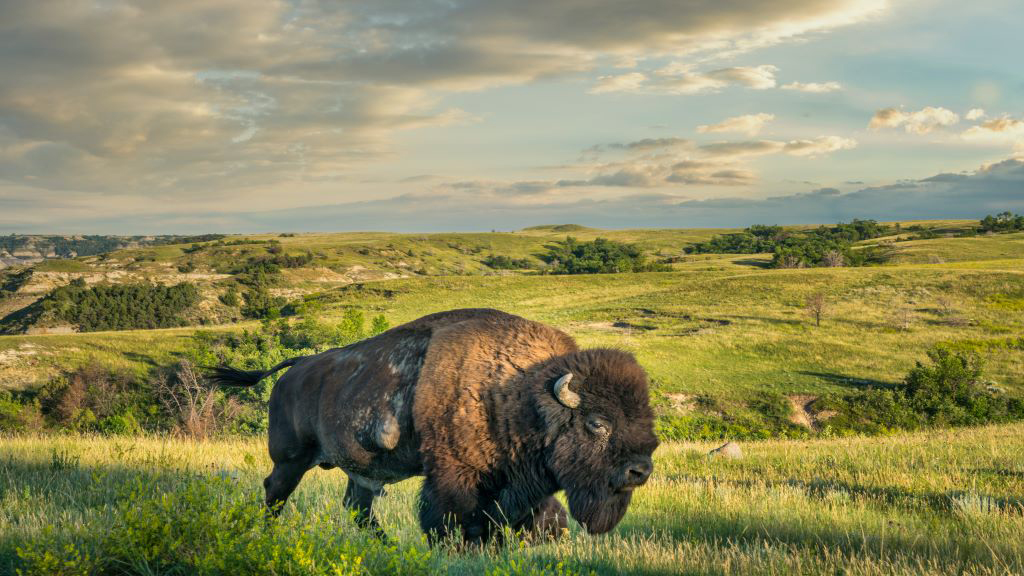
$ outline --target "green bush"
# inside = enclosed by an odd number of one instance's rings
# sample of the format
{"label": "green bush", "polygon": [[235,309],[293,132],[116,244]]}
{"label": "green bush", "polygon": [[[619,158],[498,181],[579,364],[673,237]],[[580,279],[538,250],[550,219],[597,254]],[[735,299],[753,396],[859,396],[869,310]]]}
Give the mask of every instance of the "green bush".
{"label": "green bush", "polygon": [[558,242],[546,246],[547,252],[540,258],[551,266],[549,272],[555,274],[585,274],[660,271],[669,270],[667,266],[657,263],[648,263],[638,246],[600,238],[590,242],[580,242],[570,236],[563,242]]}
{"label": "green bush", "polygon": [[[1024,420],[1024,399],[1009,396],[1000,388],[982,380],[983,364],[977,352],[959,347],[939,345],[927,351],[928,363],[918,362],[901,384],[891,389],[869,389],[823,395],[814,402],[811,410],[819,416],[819,429],[811,430],[790,421],[791,407],[787,399],[779,393],[762,392],[746,402],[751,413],[724,408],[715,398],[705,395],[699,396],[694,400],[695,411],[687,414],[662,414],[656,421],[656,432],[663,440],[752,440],[766,438],[800,438],[813,435],[885,434],[928,427],[971,426]],[[1016,346],[1017,339],[1006,339],[1001,345]]]}
{"label": "green bush", "polygon": [[368,531],[358,529],[348,514],[326,509],[320,513],[286,514],[269,522],[259,494],[222,477],[194,476],[172,483],[158,479],[138,479],[117,496],[117,506],[102,529],[81,530],[63,542],[55,538],[52,531],[18,548],[19,573],[26,576],[60,574],[187,574],[210,575],[291,574],[298,575],[431,574],[434,570],[433,553],[423,544],[402,549],[381,541]]}
{"label": "green bush", "polygon": [[503,255],[494,255],[492,254],[482,260],[482,263],[493,269],[529,269],[533,267],[533,263],[528,258],[514,258]]}
{"label": "green bush", "polygon": [[0,391],[0,432],[11,433],[24,433],[43,429],[43,420],[38,402],[16,397],[16,395],[5,391]]}
{"label": "green bush", "polygon": [[821,399],[816,407],[820,411],[832,411],[836,413],[826,421],[830,429],[841,432],[872,433],[886,433],[898,430],[910,430],[928,426],[970,426],[1024,419],[1024,400],[1009,397],[997,387],[990,387],[982,380],[983,362],[976,352],[939,345],[926,352],[931,363],[918,362],[896,390],[867,390],[841,395],[830,395]]}
{"label": "green bush", "polygon": [[823,226],[813,230],[789,232],[778,226],[753,225],[742,232],[714,236],[711,240],[686,246],[685,251],[692,254],[713,253],[773,253],[772,267],[787,268],[817,266],[861,266],[885,261],[889,255],[877,247],[851,248],[854,243],[884,235],[889,230],[875,221],[855,219],[848,223],[839,223],[833,227]]}
{"label": "green bush", "polygon": [[109,435],[128,436],[141,434],[143,431],[142,427],[130,409],[128,409],[104,418],[97,423],[96,428],[99,432]]}
{"label": "green bush", "polygon": [[980,226],[980,231],[997,233],[1000,232],[1012,232],[1024,230],[1024,215],[1019,215],[1006,211],[994,216],[988,215],[979,222]]}
{"label": "green bush", "polygon": [[42,310],[61,321],[77,325],[81,331],[119,330],[165,328],[186,325],[182,315],[200,301],[199,291],[193,283],[183,283],[173,286],[144,283],[104,285],[88,287],[80,277],[66,286],[54,289],[41,302]]}

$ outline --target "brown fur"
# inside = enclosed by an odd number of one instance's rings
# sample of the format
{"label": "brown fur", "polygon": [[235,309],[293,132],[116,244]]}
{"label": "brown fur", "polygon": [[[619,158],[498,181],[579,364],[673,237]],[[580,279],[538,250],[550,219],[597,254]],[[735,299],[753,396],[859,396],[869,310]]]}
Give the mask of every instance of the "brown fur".
{"label": "brown fur", "polygon": [[[650,471],[650,455],[656,445],[644,371],[628,353],[612,350],[579,350],[572,338],[556,329],[495,310],[467,309],[429,315],[357,344],[297,360],[271,391],[269,445],[275,468],[265,482],[268,506],[277,509],[311,466],[340,467],[351,477],[345,503],[358,511],[362,521],[372,524],[371,504],[386,484],[419,474],[426,476],[421,496],[420,523],[433,539],[451,534],[476,542],[492,537],[496,526],[504,525],[550,535],[565,527],[565,511],[551,495],[565,488],[573,515],[592,532],[609,531],[624,515],[633,488],[645,481]],[[566,408],[552,393],[552,383],[567,372],[573,372],[572,388],[583,400],[577,409]],[[214,378],[226,383],[249,384],[268,374],[220,370]]]}

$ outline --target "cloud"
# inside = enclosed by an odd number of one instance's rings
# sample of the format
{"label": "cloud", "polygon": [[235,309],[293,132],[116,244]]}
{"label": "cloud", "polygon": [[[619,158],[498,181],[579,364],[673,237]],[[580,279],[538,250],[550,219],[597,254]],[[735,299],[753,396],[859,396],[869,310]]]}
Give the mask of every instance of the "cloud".
{"label": "cloud", "polygon": [[967,129],[960,135],[964,140],[997,145],[1012,145],[1016,155],[1024,155],[1024,120],[1018,119],[1008,116],[1001,117],[992,119]]}
{"label": "cloud", "polygon": [[828,82],[820,83],[812,82],[808,83],[796,82],[792,82],[783,85],[779,87],[784,90],[791,90],[809,93],[825,93],[838,91],[842,89],[841,83],[830,81]]}
{"label": "cloud", "polygon": [[793,140],[786,142],[783,151],[788,154],[796,156],[818,156],[841,150],[852,149],[857,146],[857,142],[853,139],[835,136],[824,136],[813,139],[809,139]]}
{"label": "cloud", "polygon": [[599,77],[595,85],[591,88],[590,93],[597,94],[616,92],[639,92],[643,87],[648,78],[644,74],[637,72],[625,73],[627,74],[604,76]]}
{"label": "cloud", "polygon": [[964,116],[966,120],[973,121],[983,119],[986,115],[985,110],[980,108],[972,108]]}
{"label": "cloud", "polygon": [[[331,3],[231,0],[180,3],[145,0],[113,0],[83,3],[7,2],[0,5],[0,177],[10,185],[116,194],[129,191],[150,197],[246,195],[251,187],[285,184],[298,191],[304,183],[341,180],[367,163],[393,153],[392,140],[397,131],[472,121],[473,116],[443,103],[449,93],[591,72],[606,65],[631,65],[645,58],[700,58],[703,62],[862,21],[886,8],[886,0],[782,0],[770,3],[680,3],[644,0],[626,7],[613,0],[426,2]],[[774,81],[767,69],[724,68],[691,78],[665,78],[681,91],[702,90],[686,83],[759,87]],[[649,75],[639,71],[600,80],[612,90],[631,90],[649,81]]]}
{"label": "cloud", "polygon": [[900,108],[888,108],[877,110],[869,124],[869,128],[876,130],[884,128],[898,128],[902,126],[907,133],[926,134],[938,128],[952,126],[960,121],[959,115],[945,108],[928,106],[918,111],[906,112]]}
{"label": "cloud", "polygon": [[684,186],[700,186],[723,187],[750,186],[756,182],[757,173],[740,163],[751,157],[775,154],[784,154],[801,157],[812,157],[855,147],[857,141],[837,136],[823,136],[815,139],[785,141],[765,140],[716,142],[697,146],[689,140],[676,137],[653,138],[593,146],[584,151],[585,163],[573,167],[587,172],[586,176],[545,181],[455,183],[441,186],[461,188],[472,187],[479,193],[498,197],[517,196],[559,196],[567,189],[592,188],[676,188]]}
{"label": "cloud", "polygon": [[600,77],[590,93],[624,92],[687,95],[709,92],[716,92],[731,86],[738,86],[758,90],[770,89],[776,87],[775,74],[777,67],[770,65],[762,65],[754,67],[731,67],[702,72],[697,72],[686,66],[676,64],[667,66],[650,75],[634,72],[618,75]]}
{"label": "cloud", "polygon": [[700,133],[715,133],[732,132],[743,133],[749,136],[756,136],[762,129],[766,123],[774,120],[775,116],[771,114],[763,113],[758,113],[734,117],[726,119],[716,124],[698,126],[697,131]]}
{"label": "cloud", "polygon": [[634,151],[644,151],[685,147],[690,147],[691,141],[686,139],[674,137],[663,138],[643,139],[625,143],[613,143],[608,145],[607,148]]}
{"label": "cloud", "polygon": [[[678,194],[656,191],[603,196],[586,189],[573,190],[571,194],[542,196],[542,202],[512,194],[503,197],[488,192],[484,183],[440,189],[428,194],[409,194],[367,201],[337,203],[275,211],[139,214],[128,233],[293,230],[299,231],[384,230],[408,232],[516,229],[542,222],[560,221],[602,227],[739,227],[754,224],[819,224],[861,218],[885,220],[975,218],[1007,210],[1024,213],[1024,195],[1019,194],[1024,182],[1024,160],[1008,160],[980,168],[960,178],[934,178],[859,189],[844,194],[828,188],[764,198],[722,197],[697,201]],[[93,214],[79,221],[80,232],[108,231],[117,218]],[[21,223],[18,230],[28,230],[47,225]],[[12,225],[0,215],[0,226]]]}
{"label": "cloud", "polygon": [[856,140],[837,136],[822,136],[814,139],[803,139],[786,141],[764,140],[713,143],[700,146],[700,150],[710,156],[718,158],[738,158],[748,156],[756,156],[779,153],[783,153],[794,156],[819,156],[840,150],[856,148],[857,144]]}

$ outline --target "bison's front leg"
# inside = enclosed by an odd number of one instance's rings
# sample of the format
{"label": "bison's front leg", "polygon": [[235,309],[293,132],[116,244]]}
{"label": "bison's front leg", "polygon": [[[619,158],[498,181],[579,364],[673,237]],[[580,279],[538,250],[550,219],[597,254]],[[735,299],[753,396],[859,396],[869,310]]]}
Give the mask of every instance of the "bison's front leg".
{"label": "bison's front leg", "polygon": [[567,526],[567,513],[558,501],[549,495],[534,507],[511,489],[502,490],[498,498],[485,496],[474,483],[447,485],[428,475],[421,492],[420,522],[431,543],[444,540],[453,536],[471,545],[482,544],[494,536],[501,535],[501,527],[508,525],[515,531],[524,530],[529,538],[558,538]]}
{"label": "bison's front leg", "polygon": [[441,482],[428,475],[421,490],[419,516],[421,527],[428,537],[429,542],[433,544],[454,537],[472,545],[480,544],[486,541],[490,536],[491,521],[479,506],[479,496],[475,485],[455,486]]}
{"label": "bison's front leg", "polygon": [[515,532],[522,531],[527,539],[538,541],[559,539],[568,527],[568,513],[558,500],[553,496],[549,496],[538,505],[524,518],[512,527]]}

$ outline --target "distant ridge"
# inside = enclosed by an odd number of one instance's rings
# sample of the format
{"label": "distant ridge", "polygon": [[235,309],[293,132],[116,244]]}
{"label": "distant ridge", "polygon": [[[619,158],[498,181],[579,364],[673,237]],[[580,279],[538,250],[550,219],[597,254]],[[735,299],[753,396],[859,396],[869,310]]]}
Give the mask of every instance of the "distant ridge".
{"label": "distant ridge", "polygon": [[588,230],[592,230],[592,228],[576,224],[551,224],[547,225],[540,225],[523,228],[523,231],[533,231],[548,230],[556,232],[568,232]]}

